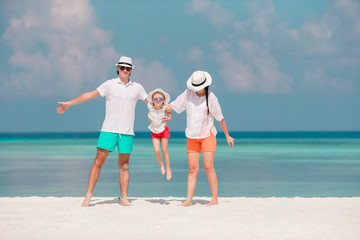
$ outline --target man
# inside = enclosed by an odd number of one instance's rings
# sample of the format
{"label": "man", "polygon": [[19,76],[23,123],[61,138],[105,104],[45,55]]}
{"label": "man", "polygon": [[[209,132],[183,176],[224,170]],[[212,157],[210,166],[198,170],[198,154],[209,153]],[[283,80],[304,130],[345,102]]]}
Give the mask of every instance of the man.
{"label": "man", "polygon": [[118,153],[119,179],[121,195],[121,205],[126,206],[131,206],[127,198],[129,179],[129,175],[128,164],[132,148],[134,132],[133,129],[135,117],[135,107],[138,100],[141,99],[147,104],[147,95],[142,85],[131,81],[129,77],[134,67],[132,63],[132,59],[128,57],[122,56],[116,65],[117,69],[118,77],[107,81],[102,84],[95,90],[85,93],[74,99],[67,102],[57,102],[61,105],[57,109],[57,114],[62,114],[71,106],[88,101],[99,96],[106,97],[106,114],[98,141],[97,149],[97,153],[89,175],[88,190],[85,199],[80,206],[88,207],[91,200],[93,190],[97,181],[102,167],[109,153],[113,151],[118,147]]}

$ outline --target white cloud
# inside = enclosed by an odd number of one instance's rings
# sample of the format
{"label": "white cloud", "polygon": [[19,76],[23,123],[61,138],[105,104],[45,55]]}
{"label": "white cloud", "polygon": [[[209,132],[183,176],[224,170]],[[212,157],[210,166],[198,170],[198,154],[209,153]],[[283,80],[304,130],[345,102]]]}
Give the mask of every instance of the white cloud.
{"label": "white cloud", "polygon": [[200,13],[204,17],[215,27],[220,29],[226,26],[227,25],[233,25],[235,21],[236,23],[236,18],[234,14],[225,10],[216,2],[209,0],[193,0],[190,4],[190,8],[189,6],[188,11],[191,13]]}
{"label": "white cloud", "polygon": [[328,25],[326,21],[323,21],[319,22],[315,22],[317,23],[309,22],[304,23],[302,29],[305,34],[308,33],[317,40],[327,39],[331,38],[332,33],[328,26]]}
{"label": "white cloud", "polygon": [[234,91],[251,92],[255,91],[258,84],[256,81],[256,77],[251,66],[247,64],[243,63],[241,59],[235,59],[231,52],[219,52],[218,60],[218,64],[226,63],[221,68],[219,73],[221,77],[225,80],[226,85],[230,90]]}
{"label": "white cloud", "polygon": [[[272,0],[262,1],[258,0],[252,1],[247,5],[251,17],[242,21],[236,20],[236,13],[231,9],[223,9],[219,2],[207,0],[207,1],[193,0],[192,5],[192,13],[198,13],[205,19],[221,34],[212,41],[212,52],[203,58],[216,56],[215,61],[220,65],[219,74],[227,83],[228,88],[233,91],[240,91],[273,93],[290,92],[296,86],[300,86],[307,91],[313,87],[327,85],[328,89],[348,91],[352,88],[359,89],[359,83],[358,79],[360,66],[360,2],[353,0],[338,0],[330,3],[326,13],[322,16],[310,16],[304,20],[299,28],[289,27],[289,23],[282,21],[281,17],[277,12]],[[221,16],[229,15],[231,19],[223,17],[220,25],[215,23],[212,17],[208,15],[207,8]],[[315,85],[309,75],[320,72],[323,80]],[[220,30],[219,26],[232,26]],[[301,81],[301,84],[295,84],[294,80]]]}
{"label": "white cloud", "polygon": [[335,76],[331,76],[325,72],[322,68],[312,68],[310,69],[306,69],[305,71],[304,78],[302,83],[304,86],[304,88],[308,88],[309,91],[334,92],[338,93],[351,92],[355,90],[355,87],[352,81],[345,79],[341,79]]}
{"label": "white cloud", "polygon": [[175,93],[178,89],[177,83],[175,78],[172,72],[171,68],[168,68],[158,61],[149,62],[142,58],[134,59],[134,64],[135,68],[132,76],[135,82],[138,82],[143,85],[146,91],[148,92],[156,88],[161,88],[165,91],[171,93]]}
{"label": "white cloud", "polygon": [[291,36],[293,40],[299,40],[300,36],[299,31],[296,29],[288,29],[287,32],[289,35],[290,36]]}
{"label": "white cloud", "polygon": [[304,76],[302,80],[302,84],[305,89],[316,89],[319,91],[331,91],[335,93],[343,93],[357,91],[360,89],[360,83],[359,78],[360,70],[360,3],[353,0],[338,0],[333,3],[325,14],[318,20],[309,22],[309,21],[304,22],[300,30],[301,45],[297,45],[298,52],[297,57],[307,59],[303,64],[304,72]]}
{"label": "white cloud", "polygon": [[7,77],[1,79],[2,83],[1,93],[5,95],[15,91],[20,95],[50,96],[56,93],[67,93],[72,96],[90,88],[85,85],[103,80],[118,56],[110,41],[110,37],[108,33],[96,26],[94,19],[95,15],[93,8],[88,0],[68,1],[55,0],[53,1],[39,0],[28,3],[24,1],[21,7],[17,4],[9,8],[13,13],[2,39],[8,43],[13,52],[10,57],[9,62],[12,68]]}
{"label": "white cloud", "polygon": [[177,54],[177,56],[183,60],[185,64],[186,64],[197,67],[198,68],[202,68],[204,60],[203,58],[204,56],[204,52],[201,48],[196,46],[188,49],[185,51],[179,51]]}
{"label": "white cloud", "polygon": [[[114,63],[118,60],[120,55],[111,43],[111,35],[99,27],[95,22],[96,16],[95,11],[88,0],[67,1],[57,0],[36,0],[29,2],[8,4],[8,9],[13,13],[2,39],[6,41],[13,52],[9,58],[10,69],[7,73],[0,76],[0,93],[2,97],[47,97],[56,95],[65,99],[74,97],[86,91],[92,90],[106,80],[108,73],[115,74],[116,70]],[[148,62],[141,58],[132,59],[137,66],[132,75],[149,90],[154,87],[162,87],[170,91],[176,90],[176,82],[171,70],[158,61]],[[195,53],[192,57],[197,57]]]}
{"label": "white cloud", "polygon": [[186,59],[191,62],[193,63],[197,62],[201,60],[203,56],[203,51],[198,47],[194,47],[190,49],[189,49],[186,54]]}
{"label": "white cloud", "polygon": [[[269,35],[271,27],[271,22],[274,16],[274,7],[271,1],[257,1],[251,2],[248,6],[252,17],[244,22],[237,21],[234,14],[230,11],[223,9],[218,3],[207,0],[194,0],[191,5],[193,12],[199,13],[208,20],[210,24],[216,28],[226,25],[232,25],[232,31],[228,36],[230,37],[220,40],[214,40],[212,43],[212,54],[216,57],[216,61],[220,67],[219,74],[224,80],[231,91],[242,92],[250,92],[281,93],[290,92],[293,86],[293,80],[291,76],[279,70],[279,61],[271,53],[269,43],[263,40],[264,36]],[[233,43],[233,36],[238,39]],[[221,19],[215,22],[214,18]]]}
{"label": "white cloud", "polygon": [[260,1],[255,1],[251,2],[248,4],[252,17],[248,22],[247,20],[247,25],[250,25],[253,29],[253,31],[262,35],[266,35],[270,33],[270,24],[272,23],[272,19],[274,16],[275,9],[272,3],[272,1],[268,0],[264,1],[262,0]]}
{"label": "white cloud", "polygon": [[218,43],[213,43],[213,50],[217,52],[218,55],[217,62],[221,67],[219,74],[225,81],[230,90],[240,92],[251,92],[276,93],[283,93],[290,92],[293,86],[293,81],[292,77],[279,71],[279,63],[275,58],[271,56],[266,46],[262,46],[255,42],[239,40],[238,43],[238,55],[234,56],[234,51],[231,49],[226,50],[226,45],[225,47]]}
{"label": "white cloud", "polygon": [[359,41],[360,39],[360,4],[358,1],[354,0],[338,0],[335,2],[335,6],[339,11],[340,12],[344,22],[349,28],[349,34],[351,34],[351,37]]}

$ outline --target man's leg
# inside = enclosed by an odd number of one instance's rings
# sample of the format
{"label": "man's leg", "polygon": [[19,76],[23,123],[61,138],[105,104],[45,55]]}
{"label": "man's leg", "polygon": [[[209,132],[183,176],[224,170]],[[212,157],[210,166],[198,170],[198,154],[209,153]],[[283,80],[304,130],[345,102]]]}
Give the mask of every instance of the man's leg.
{"label": "man's leg", "polygon": [[97,150],[97,154],[91,169],[89,177],[88,186],[88,190],[85,198],[81,205],[83,207],[88,207],[91,200],[93,190],[97,181],[98,180],[101,169],[105,162],[108,155],[109,151],[104,149],[98,148]]}
{"label": "man's leg", "polygon": [[128,167],[129,162],[130,154],[121,154],[119,153],[118,163],[119,167],[119,179],[121,195],[121,205],[126,206],[130,206],[132,205],[128,202],[127,197],[129,181],[129,165]]}

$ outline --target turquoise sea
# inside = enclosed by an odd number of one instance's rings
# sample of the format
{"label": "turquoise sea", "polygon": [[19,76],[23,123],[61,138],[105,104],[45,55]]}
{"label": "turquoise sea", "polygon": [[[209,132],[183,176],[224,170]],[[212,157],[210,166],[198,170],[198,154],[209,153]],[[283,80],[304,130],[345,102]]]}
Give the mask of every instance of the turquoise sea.
{"label": "turquoise sea", "polygon": [[[360,197],[360,132],[231,132],[236,141],[234,148],[228,148],[223,132],[218,134],[218,144],[215,160],[215,168],[218,176],[220,197]],[[85,196],[89,172],[95,156],[98,133],[0,133],[0,197],[31,196]],[[169,182],[161,174],[156,160],[154,156],[150,133],[146,132],[138,132],[135,137],[133,152],[130,159],[130,174],[129,197],[186,197],[187,166],[186,151],[186,139],[183,133],[173,132],[169,142],[170,158],[173,178]],[[118,179],[117,153],[110,153],[94,191],[94,196],[114,197],[120,195]],[[206,176],[201,161],[195,196],[211,196]]]}

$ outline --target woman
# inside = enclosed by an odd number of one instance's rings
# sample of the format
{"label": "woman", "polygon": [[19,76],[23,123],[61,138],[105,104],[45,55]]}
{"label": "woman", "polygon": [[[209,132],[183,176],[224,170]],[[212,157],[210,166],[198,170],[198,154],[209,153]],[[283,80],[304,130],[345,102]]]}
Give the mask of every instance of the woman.
{"label": "woman", "polygon": [[186,129],[187,145],[187,155],[189,168],[187,188],[187,199],[181,206],[191,206],[197,179],[197,176],[199,168],[199,162],[202,150],[203,154],[204,166],[212,194],[212,199],[208,205],[209,206],[218,204],[218,186],[216,173],[214,169],[214,161],[216,146],[216,130],[213,119],[215,118],[220,124],[225,134],[228,143],[230,147],[233,147],[235,139],[229,136],[222,112],[221,108],[215,95],[209,91],[209,86],[211,85],[212,81],[210,74],[204,71],[195,71],[187,81],[188,89],[176,98],[176,100],[169,104],[167,108],[167,112],[173,110],[179,114],[185,110],[187,115],[187,125]]}

